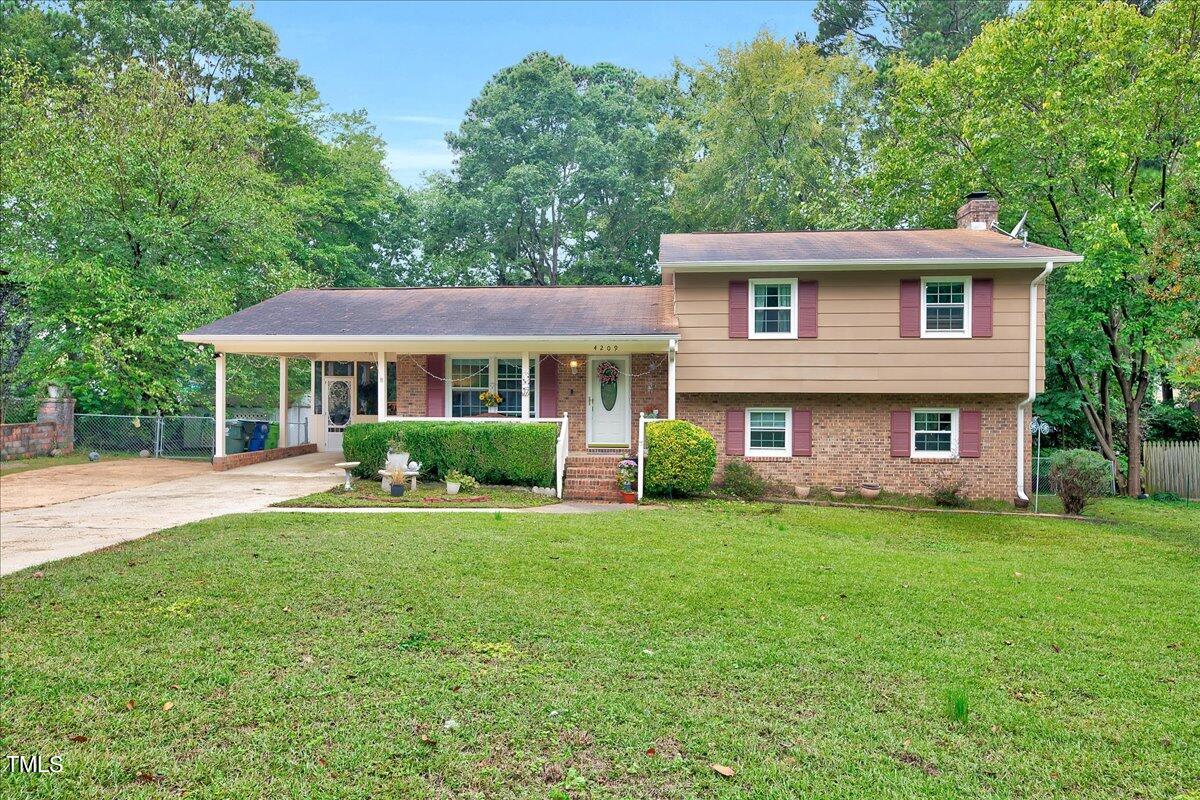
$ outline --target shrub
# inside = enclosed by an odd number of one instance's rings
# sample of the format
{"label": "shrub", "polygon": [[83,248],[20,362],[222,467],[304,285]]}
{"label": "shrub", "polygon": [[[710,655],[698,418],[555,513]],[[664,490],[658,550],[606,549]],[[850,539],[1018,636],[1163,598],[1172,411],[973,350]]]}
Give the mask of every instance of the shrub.
{"label": "shrub", "polygon": [[1057,492],[1067,514],[1077,515],[1081,513],[1089,498],[1102,494],[1109,485],[1111,478],[1111,469],[1109,463],[1099,454],[1093,451],[1080,449],[1058,451],[1050,458],[1049,477],[1052,484],[1057,486]]}
{"label": "shrub", "polygon": [[947,472],[939,472],[933,476],[928,485],[928,489],[931,497],[937,506],[956,508],[962,507],[966,502],[962,494],[963,485],[961,480]]}
{"label": "shrub", "polygon": [[1144,415],[1144,422],[1145,439],[1150,440],[1177,441],[1188,441],[1200,439],[1200,416],[1189,407],[1185,406],[1178,407],[1165,403],[1152,406]]}
{"label": "shrub", "polygon": [[461,422],[400,421],[376,423],[355,423],[344,429],[343,450],[347,460],[362,462],[354,471],[359,477],[372,478],[385,465],[389,444],[399,445],[410,454],[410,458],[422,464],[422,471],[435,479],[440,479],[453,469],[473,476],[480,483],[537,486],[553,486],[555,481],[555,459],[558,426],[550,423]]}
{"label": "shrub", "polygon": [[749,464],[743,461],[737,460],[726,463],[723,472],[723,486],[726,491],[742,500],[757,500],[763,497],[767,489],[767,484],[763,477]]}
{"label": "shrub", "polygon": [[646,493],[669,496],[698,494],[708,490],[716,465],[716,446],[713,437],[704,429],[683,420],[658,421],[645,427],[646,461],[644,468],[644,485]]}

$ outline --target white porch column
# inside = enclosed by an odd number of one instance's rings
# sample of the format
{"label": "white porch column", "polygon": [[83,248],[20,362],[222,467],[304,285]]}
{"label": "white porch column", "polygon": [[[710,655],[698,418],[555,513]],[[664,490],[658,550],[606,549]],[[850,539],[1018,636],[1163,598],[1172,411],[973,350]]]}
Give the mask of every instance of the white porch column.
{"label": "white porch column", "polygon": [[279,428],[278,447],[282,448],[289,446],[288,427],[288,358],[279,356]]}
{"label": "white porch column", "polygon": [[214,409],[215,429],[215,441],[214,456],[220,458],[226,456],[225,428],[226,424],[226,374],[225,365],[226,355],[218,350],[215,354],[215,405]]}
{"label": "white porch column", "polygon": [[530,418],[530,365],[529,361],[530,355],[527,351],[522,354],[521,393],[521,417],[524,421]]}
{"label": "white porch column", "polygon": [[668,396],[667,419],[676,419],[676,362],[677,340],[671,340],[668,349]]}
{"label": "white porch column", "polygon": [[383,420],[387,414],[387,367],[385,353],[380,350],[377,354],[377,403],[378,419]]}

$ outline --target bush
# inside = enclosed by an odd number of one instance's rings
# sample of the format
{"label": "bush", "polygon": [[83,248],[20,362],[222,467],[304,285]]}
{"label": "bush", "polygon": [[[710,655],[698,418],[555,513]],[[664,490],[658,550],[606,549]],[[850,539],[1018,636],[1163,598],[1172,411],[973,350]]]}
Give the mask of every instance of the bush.
{"label": "bush", "polygon": [[348,426],[344,431],[343,450],[347,460],[362,462],[353,472],[361,478],[374,478],[385,463],[390,442],[397,441],[410,455],[410,459],[420,462],[424,473],[435,479],[441,479],[453,469],[468,474],[482,483],[534,486],[552,486],[556,482],[555,461],[558,426],[550,423],[459,422],[402,422],[356,423]]}
{"label": "bush", "polygon": [[1163,441],[1190,441],[1200,439],[1200,417],[1190,407],[1184,406],[1178,407],[1168,404],[1156,404],[1144,413],[1143,423],[1146,440]]}
{"label": "bush", "polygon": [[716,446],[713,437],[704,429],[683,420],[670,420],[648,424],[645,429],[646,447],[646,462],[644,468],[644,489],[649,494],[674,496],[700,494],[709,488],[716,465]]}
{"label": "bush", "polygon": [[763,477],[746,462],[738,460],[727,463],[723,471],[723,486],[726,491],[742,500],[757,500],[763,497],[767,489],[767,484]]}
{"label": "bush", "polygon": [[966,501],[962,494],[963,485],[961,480],[947,472],[939,472],[932,478],[927,487],[931,497],[937,506],[955,508],[964,506]]}
{"label": "bush", "polygon": [[1082,449],[1057,451],[1051,458],[1048,474],[1052,484],[1057,486],[1057,493],[1063,504],[1065,513],[1076,515],[1081,513],[1088,499],[1103,494],[1110,484],[1111,476],[1111,466],[1099,453]]}

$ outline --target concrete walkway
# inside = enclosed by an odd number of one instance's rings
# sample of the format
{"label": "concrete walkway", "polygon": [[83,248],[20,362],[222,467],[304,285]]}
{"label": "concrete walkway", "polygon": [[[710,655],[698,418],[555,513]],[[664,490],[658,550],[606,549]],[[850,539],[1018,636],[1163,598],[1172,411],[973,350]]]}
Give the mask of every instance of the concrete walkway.
{"label": "concrete walkway", "polygon": [[[0,574],[6,574],[35,565],[80,554],[139,538],[166,528],[226,514],[258,511],[278,501],[329,489],[344,473],[332,465],[341,460],[341,453],[317,453],[220,472],[207,469],[189,475],[90,496],[74,495],[77,499],[40,506],[0,511]],[[5,477],[2,489],[12,478],[54,480],[58,467]],[[130,461],[134,468],[145,469],[145,461]],[[112,462],[112,469],[118,469],[123,462]]]}

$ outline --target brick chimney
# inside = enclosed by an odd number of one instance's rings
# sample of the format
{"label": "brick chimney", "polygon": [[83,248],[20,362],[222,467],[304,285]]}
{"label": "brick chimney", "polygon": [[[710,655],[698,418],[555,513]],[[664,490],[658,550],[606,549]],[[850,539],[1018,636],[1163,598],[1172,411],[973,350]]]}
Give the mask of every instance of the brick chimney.
{"label": "brick chimney", "polygon": [[991,198],[986,191],[976,191],[968,194],[964,203],[956,212],[956,220],[958,229],[987,230],[994,224],[998,222],[998,201]]}

